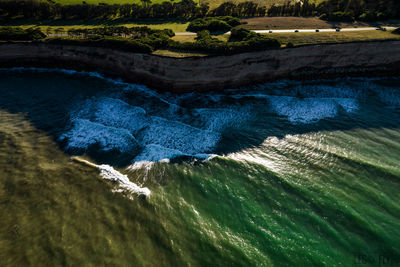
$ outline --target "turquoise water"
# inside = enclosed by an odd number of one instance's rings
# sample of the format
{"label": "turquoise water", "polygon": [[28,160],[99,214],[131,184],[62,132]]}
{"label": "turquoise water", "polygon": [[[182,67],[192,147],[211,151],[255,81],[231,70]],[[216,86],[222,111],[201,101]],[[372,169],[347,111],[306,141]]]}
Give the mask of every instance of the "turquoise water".
{"label": "turquoise water", "polygon": [[[142,86],[105,79],[96,74],[51,70],[14,69],[0,71],[0,266],[46,265],[196,266],[400,266],[400,78],[357,78],[295,82],[285,81],[228,91],[222,94],[161,94]],[[140,194],[145,187],[151,192],[147,197]],[[71,157],[78,155],[79,161]]]}

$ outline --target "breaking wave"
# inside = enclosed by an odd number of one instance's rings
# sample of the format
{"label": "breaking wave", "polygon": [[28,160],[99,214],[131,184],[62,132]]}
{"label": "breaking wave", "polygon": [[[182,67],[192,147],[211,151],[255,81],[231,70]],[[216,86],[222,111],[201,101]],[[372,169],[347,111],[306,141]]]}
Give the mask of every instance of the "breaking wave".
{"label": "breaking wave", "polygon": [[80,162],[91,167],[98,168],[100,172],[101,178],[118,183],[119,189],[114,190],[114,192],[126,192],[134,194],[141,195],[149,196],[151,192],[147,187],[140,187],[134,183],[130,181],[127,176],[119,172],[112,167],[106,164],[98,165],[85,160],[78,157],[73,157],[72,159],[78,162]]}
{"label": "breaking wave", "polygon": [[[57,138],[71,154],[101,155],[106,164],[112,158],[135,169],[139,166],[148,166],[151,162],[170,161],[176,159],[207,159],[218,153],[217,147],[224,138],[248,129],[266,118],[276,120],[274,114],[294,125],[300,125],[316,123],[326,119],[334,119],[344,115],[349,116],[357,112],[365,102],[370,100],[372,95],[378,101],[386,105],[400,106],[400,94],[393,86],[382,84],[382,79],[372,78],[352,78],[332,80],[304,81],[293,81],[285,80],[253,86],[247,88],[227,90],[224,94],[207,94],[193,93],[178,95],[167,93],[159,93],[141,85],[125,83],[119,80],[106,79],[98,73],[53,69],[25,68],[14,68],[10,71],[61,72],[68,75],[88,76],[102,81],[109,87],[108,91],[103,88],[97,93],[77,102],[70,108],[68,125]],[[390,84],[400,84],[400,78],[391,78]]]}
{"label": "breaking wave", "polygon": [[278,114],[282,116],[286,116],[289,121],[295,124],[300,123],[307,123],[316,122],[322,119],[337,117],[340,109],[343,109],[344,112],[349,113],[356,111],[358,108],[358,104],[356,99],[351,99],[345,98],[341,99],[335,98],[309,98],[301,99],[292,97],[274,96],[270,96],[270,104],[273,110]]}

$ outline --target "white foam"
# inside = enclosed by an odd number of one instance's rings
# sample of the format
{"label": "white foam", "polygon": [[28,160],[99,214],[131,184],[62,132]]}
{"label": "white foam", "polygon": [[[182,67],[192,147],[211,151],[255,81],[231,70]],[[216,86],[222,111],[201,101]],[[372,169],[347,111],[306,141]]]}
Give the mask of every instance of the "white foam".
{"label": "white foam", "polygon": [[221,131],[228,127],[239,127],[243,125],[249,119],[251,115],[250,106],[243,106],[245,107],[223,108],[201,108],[195,109],[193,114],[198,116],[198,120],[202,121],[206,129],[212,131]]}
{"label": "white foam", "polygon": [[87,119],[99,123],[103,125],[112,127],[125,129],[132,133],[138,132],[139,131],[148,125],[148,119],[146,116],[146,111],[140,107],[132,106],[121,100],[112,98],[102,97],[85,101],[85,103],[78,105],[84,107],[83,109],[78,111],[73,117]]}
{"label": "white foam", "polygon": [[149,196],[151,192],[147,187],[140,187],[134,183],[130,181],[128,177],[125,175],[119,172],[110,166],[108,165],[102,164],[104,165],[98,165],[78,157],[72,157],[73,160],[83,163],[89,166],[98,168],[100,170],[100,174],[102,177],[104,179],[116,182],[119,184],[119,190],[115,190],[115,192],[120,192],[125,191],[136,194],[141,195]]}
{"label": "white foam", "polygon": [[353,99],[331,98],[300,98],[280,96],[269,96],[269,102],[273,110],[280,115],[287,117],[290,122],[294,124],[302,123],[303,124],[317,122],[322,119],[337,117],[339,111],[339,107],[343,108],[345,112],[353,112],[358,109],[358,104],[357,100]]}
{"label": "white foam", "polygon": [[110,127],[84,119],[74,119],[72,129],[61,136],[59,140],[67,140],[67,149],[76,150],[82,150],[86,151],[89,147],[95,145],[100,146],[103,151],[118,151],[124,153],[132,153],[132,151],[137,150],[139,146],[133,135],[125,129]]}
{"label": "white foam", "polygon": [[379,88],[376,92],[382,102],[388,105],[395,106],[400,106],[400,93],[398,89],[383,88]]}
{"label": "white foam", "polygon": [[151,192],[150,191],[146,186],[142,188],[137,185],[129,180],[129,178],[125,175],[115,170],[115,169],[108,165],[99,165],[98,167],[101,173],[101,176],[105,179],[117,182],[119,183],[119,187],[124,191],[141,195],[149,196]]}
{"label": "white foam", "polygon": [[137,138],[145,145],[151,145],[149,144],[159,145],[165,148],[177,150],[184,154],[194,155],[193,154],[209,152],[216,146],[221,137],[219,133],[200,129],[177,121],[171,121],[158,117],[152,117],[152,120],[148,128],[144,129],[141,134],[141,138]]}

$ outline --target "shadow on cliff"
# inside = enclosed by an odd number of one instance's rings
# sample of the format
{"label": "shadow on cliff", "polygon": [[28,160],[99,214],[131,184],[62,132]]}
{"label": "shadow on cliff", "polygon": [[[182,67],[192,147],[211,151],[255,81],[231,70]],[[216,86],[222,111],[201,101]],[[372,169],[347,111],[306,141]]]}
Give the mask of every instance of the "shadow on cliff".
{"label": "shadow on cliff", "polygon": [[[63,150],[63,144],[59,141],[59,137],[70,124],[70,112],[85,99],[98,95],[110,96],[110,84],[101,79],[86,76],[77,78],[59,73],[38,73],[26,72],[22,75],[14,72],[0,72],[0,109],[16,114],[20,114],[30,121],[35,128],[44,132],[52,137]],[[253,119],[242,127],[225,131],[214,153],[225,154],[240,151],[247,148],[257,147],[269,137],[283,138],[287,135],[301,134],[313,132],[347,130],[355,128],[398,128],[400,124],[400,109],[390,108],[384,108],[376,103],[365,101],[360,103],[360,108],[364,111],[349,114],[339,108],[338,116],[334,118],[324,118],[317,122],[306,124],[289,123],[286,117],[279,116],[275,113],[259,109],[252,113]],[[92,154],[93,158],[100,163],[107,163],[120,166],[130,163],[123,161],[113,161],[103,155]],[[250,100],[236,99],[230,104],[238,104],[242,101],[252,104]],[[371,91],[371,100],[376,98]],[[215,102],[214,108],[219,104]],[[255,106],[260,104],[255,101]]]}

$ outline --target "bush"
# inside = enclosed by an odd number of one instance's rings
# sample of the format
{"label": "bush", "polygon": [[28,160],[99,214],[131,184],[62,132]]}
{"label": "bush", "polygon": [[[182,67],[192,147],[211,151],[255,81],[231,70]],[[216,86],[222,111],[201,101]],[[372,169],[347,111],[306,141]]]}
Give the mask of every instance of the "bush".
{"label": "bush", "polygon": [[248,46],[249,45],[253,46],[254,50],[258,50],[264,47],[265,48],[275,48],[280,47],[280,42],[273,38],[268,37],[268,36],[253,32],[243,28],[239,29],[234,29],[231,31],[231,35],[228,41],[232,43],[236,42],[240,43],[244,46]]}
{"label": "bush", "polygon": [[211,32],[225,32],[231,30],[232,28],[241,24],[240,20],[237,18],[232,17],[228,16],[223,16],[225,17],[211,17],[199,18],[192,21],[188,26],[187,30],[193,32],[198,32],[203,30],[207,30]]}
{"label": "bush", "polygon": [[98,35],[92,35],[84,39],[75,39],[66,37],[62,38],[53,38],[45,40],[45,42],[52,44],[70,45],[74,45],[94,47],[112,48],[131,52],[142,53],[149,53],[153,52],[153,48],[149,45],[138,40],[132,40],[120,37],[110,37],[106,36],[106,37]]}
{"label": "bush", "polygon": [[364,13],[359,16],[359,20],[368,22],[372,21],[376,21],[377,17],[376,19],[376,14],[372,12],[371,12],[368,10],[367,9]]}
{"label": "bush", "polygon": [[286,45],[287,48],[293,48],[294,46],[295,45],[291,42],[288,42]]}
{"label": "bush", "polygon": [[228,24],[233,27],[235,27],[239,25],[241,25],[241,23],[240,19],[235,17],[229,16],[224,16],[222,17],[217,17],[221,20],[224,21]]}
{"label": "bush", "polygon": [[207,26],[206,29],[210,31],[211,32],[225,32],[229,31],[232,27],[227,23],[225,21],[217,20],[211,20]]}
{"label": "bush", "polygon": [[241,29],[233,29],[230,36],[229,41],[242,41],[247,38],[247,39],[254,35],[255,34],[257,33],[251,32],[250,30],[243,28],[239,28]]}
{"label": "bush", "polygon": [[159,31],[149,35],[149,36],[143,38],[137,39],[132,39],[135,40],[139,40],[139,41],[152,47],[153,50],[156,50],[160,48],[167,47],[170,40],[170,36],[168,35],[168,31],[167,33],[163,31]]}
{"label": "bush", "polygon": [[400,34],[400,28],[398,28],[394,30],[391,32],[394,34]]}
{"label": "bush", "polygon": [[13,41],[29,41],[42,39],[46,37],[46,35],[37,28],[32,28],[26,29],[26,30],[19,27],[0,27],[0,40]]}
{"label": "bush", "polygon": [[132,39],[133,38],[141,38],[146,37],[153,34],[164,34],[172,38],[175,34],[171,29],[157,30],[152,29],[146,26],[140,27],[136,27],[114,26],[108,26],[104,27],[99,27],[88,29],[89,28],[68,29],[68,35],[73,36],[82,36],[80,35],[86,36],[91,35],[114,36],[126,36],[130,35]]}
{"label": "bush", "polygon": [[259,34],[250,31],[246,29],[235,29],[231,31],[231,36],[228,42],[225,42],[212,37],[209,31],[205,30],[201,31],[197,33],[196,41],[193,43],[188,42],[182,43],[172,41],[170,44],[170,48],[185,50],[196,51],[200,51],[212,53],[217,54],[232,54],[246,52],[265,50],[269,48],[276,48],[280,47],[280,43],[275,39]]}
{"label": "bush", "polygon": [[323,13],[319,18],[325,20],[331,21],[346,22],[350,22],[354,21],[354,17],[351,12],[347,12],[337,11],[339,12],[334,12],[330,14]]}
{"label": "bush", "polygon": [[384,20],[388,17],[386,13],[382,12],[372,12],[368,10],[367,9],[364,13],[359,16],[359,20],[364,21],[370,22],[373,21]]}
{"label": "bush", "polygon": [[[162,30],[154,30],[147,27],[133,27],[129,28],[122,26],[117,27],[107,27],[88,29],[70,29],[68,32],[68,36],[77,38],[53,38],[48,40],[49,43],[65,44],[89,46],[106,47],[142,53],[150,53],[155,50],[168,47],[170,41],[170,37],[174,36],[175,34],[172,30],[168,29]],[[126,38],[121,37],[123,34]]]}
{"label": "bush", "polygon": [[325,13],[324,13],[320,15],[319,18],[319,19],[324,20],[328,20],[328,15]]}

